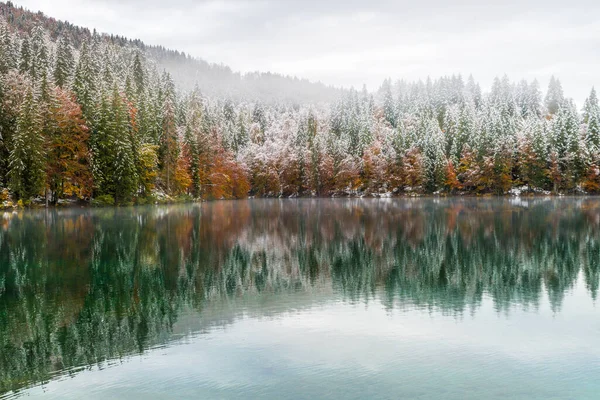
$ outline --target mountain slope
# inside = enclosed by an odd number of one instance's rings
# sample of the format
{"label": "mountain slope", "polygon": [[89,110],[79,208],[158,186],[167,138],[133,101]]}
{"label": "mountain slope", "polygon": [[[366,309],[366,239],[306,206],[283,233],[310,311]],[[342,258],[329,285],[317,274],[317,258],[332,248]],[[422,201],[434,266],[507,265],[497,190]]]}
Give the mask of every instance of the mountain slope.
{"label": "mountain slope", "polygon": [[[197,86],[207,95],[212,97],[229,98],[235,101],[249,101],[299,103],[331,102],[340,96],[344,90],[302,79],[268,72],[264,73],[258,72],[246,74],[235,72],[225,65],[211,63],[175,50],[167,49],[161,46],[149,46],[139,39],[135,40],[108,34],[102,34],[102,39],[121,46],[140,49],[162,69],[167,70],[181,89],[190,90]],[[34,26],[41,25],[49,32],[51,39],[55,40],[61,36],[67,37],[70,42],[77,50],[85,39],[90,40],[94,33],[87,28],[79,27],[68,22],[57,20],[40,12],[35,13],[9,2],[0,2],[0,18],[4,18],[13,29],[25,33],[31,33]]]}

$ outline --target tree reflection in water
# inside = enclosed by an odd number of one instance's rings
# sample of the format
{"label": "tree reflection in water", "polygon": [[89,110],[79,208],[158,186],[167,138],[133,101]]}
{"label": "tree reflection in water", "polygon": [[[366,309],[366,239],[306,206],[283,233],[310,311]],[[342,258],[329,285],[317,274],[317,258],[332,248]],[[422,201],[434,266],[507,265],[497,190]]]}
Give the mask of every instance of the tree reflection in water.
{"label": "tree reflection in water", "polygon": [[[592,198],[516,200],[500,199],[326,199],[225,201],[188,206],[38,211],[3,214],[0,223],[0,394],[51,379],[55,375],[119,358],[169,341],[180,310],[193,308],[200,313],[207,304],[269,294],[282,295],[298,292],[322,293],[351,302],[382,301],[387,308],[424,308],[458,316],[467,311],[476,312],[485,294],[493,299],[497,312],[509,312],[512,307],[535,308],[546,294],[554,311],[560,312],[562,299],[581,273],[590,296],[596,298],[600,281],[600,201]],[[259,301],[253,313],[262,313]]]}

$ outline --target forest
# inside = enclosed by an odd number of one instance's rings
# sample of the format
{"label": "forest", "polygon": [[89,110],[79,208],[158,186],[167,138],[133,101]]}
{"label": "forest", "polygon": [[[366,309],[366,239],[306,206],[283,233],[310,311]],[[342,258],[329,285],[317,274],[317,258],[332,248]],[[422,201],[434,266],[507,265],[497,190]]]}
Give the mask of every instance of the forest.
{"label": "forest", "polygon": [[143,204],[163,201],[265,197],[455,194],[562,193],[596,193],[600,191],[600,107],[593,87],[581,110],[563,92],[560,81],[553,77],[544,94],[536,81],[511,82],[507,76],[496,78],[486,94],[472,77],[450,76],[416,82],[385,80],[377,91],[339,89],[273,74],[251,74],[243,76],[174,51],[146,46],[142,42],[91,31],[7,4],[0,2],[0,207],[38,203],[62,204],[76,200],[98,204]]}

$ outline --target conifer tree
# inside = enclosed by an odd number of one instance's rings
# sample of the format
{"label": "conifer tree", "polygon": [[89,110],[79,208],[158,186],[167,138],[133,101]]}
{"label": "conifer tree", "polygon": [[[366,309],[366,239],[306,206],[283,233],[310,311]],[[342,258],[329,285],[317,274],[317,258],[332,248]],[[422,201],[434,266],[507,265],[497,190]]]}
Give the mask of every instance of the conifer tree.
{"label": "conifer tree", "polygon": [[17,62],[17,58],[14,53],[14,46],[12,36],[8,28],[5,24],[0,21],[0,74],[6,74],[11,68],[16,68]]}
{"label": "conifer tree", "polygon": [[594,88],[592,88],[590,95],[586,100],[583,109],[583,113],[582,117],[585,131],[584,135],[585,147],[587,151],[589,161],[594,164],[598,164],[600,161],[600,107],[598,103],[598,99]]}
{"label": "conifer tree", "polygon": [[54,81],[57,86],[61,88],[65,88],[69,87],[74,72],[75,60],[74,62],[73,50],[66,36],[62,36],[58,39],[56,54],[56,63],[54,71]]}
{"label": "conifer tree", "polygon": [[159,159],[163,177],[163,181],[167,193],[171,193],[171,184],[174,180],[174,176],[177,166],[177,160],[179,156],[177,135],[176,112],[176,103],[174,82],[169,74],[165,72],[162,78],[163,98],[162,113],[162,129],[160,143]]}
{"label": "conifer tree", "polygon": [[37,25],[32,32],[30,44],[31,61],[30,64],[30,75],[35,81],[43,78],[47,78],[49,67],[49,57],[47,45],[46,33],[41,25]]}
{"label": "conifer tree", "polygon": [[114,187],[114,197],[117,204],[130,202],[138,187],[138,171],[136,165],[136,157],[139,150],[137,140],[127,105],[115,85],[113,88],[111,104],[112,112],[114,119],[112,126],[114,130],[111,134],[111,138],[114,142],[115,154],[112,174]]}
{"label": "conifer tree", "polygon": [[99,93],[99,86],[97,81],[99,72],[89,43],[85,41],[81,44],[79,59],[75,71],[73,89],[81,106],[83,114],[87,121],[91,121],[95,112],[94,108],[96,104],[96,100]]}
{"label": "conifer tree", "polygon": [[142,57],[140,53],[136,51],[132,65],[132,75],[136,93],[139,96],[144,91],[146,82],[144,69],[142,63],[141,59]]}
{"label": "conifer tree", "polygon": [[3,77],[0,75],[0,186],[6,185],[6,180],[8,169],[8,158],[10,153],[9,149],[10,143],[10,133],[9,116],[8,116],[4,106],[5,98],[5,85]]}
{"label": "conifer tree", "polygon": [[94,195],[114,195],[113,174],[115,144],[112,137],[115,130],[115,116],[111,104],[109,96],[104,89],[100,95],[100,100],[93,119],[94,129],[91,130],[90,139],[91,161],[94,185]]}
{"label": "conifer tree", "polygon": [[420,133],[423,158],[423,181],[425,190],[429,192],[433,192],[440,189],[444,183],[445,179],[445,171],[447,164],[444,154],[443,143],[443,135],[440,129],[436,118],[424,117],[422,118],[419,129]]}
{"label": "conifer tree", "polygon": [[545,106],[548,113],[552,115],[556,114],[561,106],[564,102],[564,96],[562,86],[559,80],[552,76],[550,80],[547,93],[545,99]]}
{"label": "conifer tree", "polygon": [[572,102],[568,101],[564,101],[558,109],[553,119],[553,128],[552,149],[556,154],[556,159],[561,176],[562,183],[559,189],[571,190],[579,181],[583,174],[585,168],[584,159],[581,149],[581,145],[579,131],[580,127],[579,122],[579,118]]}
{"label": "conifer tree", "polygon": [[21,43],[20,55],[19,70],[22,74],[29,74],[31,70],[32,60],[32,53],[30,45],[30,41],[28,37],[25,37]]}
{"label": "conifer tree", "polygon": [[12,147],[9,158],[9,186],[19,199],[28,199],[36,195],[40,194],[44,187],[45,180],[44,163],[45,158],[44,149],[44,139],[42,133],[42,124],[37,97],[33,89],[29,89],[20,110],[17,122],[17,128],[13,140]]}
{"label": "conifer tree", "polygon": [[391,79],[386,79],[382,87],[383,97],[383,111],[385,120],[394,128],[398,127],[397,126],[396,109],[393,97],[391,83]]}
{"label": "conifer tree", "polygon": [[588,124],[591,117],[595,114],[600,113],[600,108],[595,88],[592,88],[589,97],[585,100],[582,112],[583,123]]}

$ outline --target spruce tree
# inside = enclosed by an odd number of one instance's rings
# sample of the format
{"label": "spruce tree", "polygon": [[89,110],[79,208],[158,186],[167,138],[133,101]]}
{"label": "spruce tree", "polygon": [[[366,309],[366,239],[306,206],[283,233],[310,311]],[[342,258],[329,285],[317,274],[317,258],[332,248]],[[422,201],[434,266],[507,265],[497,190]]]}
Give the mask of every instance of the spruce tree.
{"label": "spruce tree", "polygon": [[29,38],[25,37],[21,43],[20,56],[19,67],[19,71],[23,74],[29,74],[31,70],[32,60],[32,54]]}
{"label": "spruce tree", "polygon": [[79,59],[76,67],[73,85],[73,89],[81,106],[85,118],[90,122],[93,118],[95,105],[99,89],[99,85],[97,80],[99,72],[89,43],[85,41],[81,44]]}
{"label": "spruce tree", "polygon": [[383,97],[383,110],[385,119],[393,128],[397,128],[397,123],[396,108],[394,102],[392,91],[391,83],[391,79],[386,79],[382,87]]}
{"label": "spruce tree", "polygon": [[172,184],[176,170],[177,160],[179,156],[177,134],[176,107],[175,86],[170,74],[164,72],[162,80],[163,101],[162,106],[162,128],[160,142],[159,159],[163,177],[163,181],[167,193],[171,192]]}
{"label": "spruce tree", "polygon": [[595,114],[600,113],[600,108],[595,88],[592,88],[589,97],[585,99],[584,106],[582,112],[582,117],[584,123],[588,124],[591,117]]}
{"label": "spruce tree", "polygon": [[590,160],[594,163],[598,163],[600,155],[600,107],[598,103],[598,99],[594,88],[592,88],[590,95],[586,100],[583,109],[583,121],[585,125],[585,141],[586,147]]}
{"label": "spruce tree", "polygon": [[8,28],[5,24],[0,21],[0,74],[4,74],[8,72],[9,69],[15,68],[16,64],[16,58],[13,50],[14,48],[12,37]]}
{"label": "spruce tree", "polygon": [[0,74],[0,187],[7,183],[8,165],[8,160],[10,152],[10,130],[9,118],[4,106],[5,98],[5,83],[3,78]]}
{"label": "spruce tree", "polygon": [[547,112],[551,115],[556,114],[561,106],[565,102],[562,86],[559,80],[552,76],[550,80],[547,93],[544,101]]}
{"label": "spruce tree", "polygon": [[30,43],[31,53],[30,72],[29,70],[30,75],[35,81],[47,77],[49,68],[49,53],[47,43],[46,33],[42,26],[38,25],[33,29]]}
{"label": "spruce tree", "polygon": [[579,132],[580,126],[579,117],[572,102],[564,100],[558,109],[553,119],[553,126],[552,149],[556,153],[558,165],[562,178],[563,183],[559,189],[571,190],[579,181],[584,171],[585,167]]}
{"label": "spruce tree", "polygon": [[33,196],[40,194],[44,187],[45,179],[45,161],[44,140],[42,132],[42,124],[37,96],[31,88],[27,93],[21,107],[17,123],[17,128],[13,140],[12,147],[9,158],[9,187],[14,194],[20,199],[28,199]]}
{"label": "spruce tree", "polygon": [[126,203],[131,201],[132,197],[136,192],[138,185],[138,171],[136,165],[136,157],[139,151],[139,145],[130,120],[129,111],[126,104],[120,94],[116,85],[113,87],[111,106],[114,119],[112,126],[111,139],[114,143],[115,154],[112,174],[114,187],[114,196],[116,204]]}
{"label": "spruce tree", "polygon": [[74,62],[73,50],[66,36],[61,36],[58,41],[56,53],[56,63],[54,71],[54,81],[57,86],[61,88],[65,88],[69,87],[74,72],[75,60]]}

